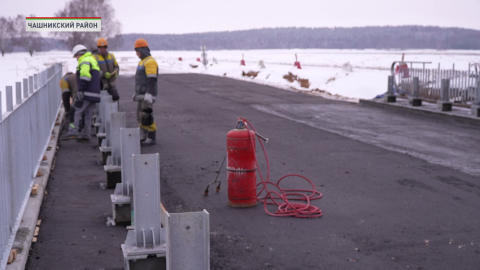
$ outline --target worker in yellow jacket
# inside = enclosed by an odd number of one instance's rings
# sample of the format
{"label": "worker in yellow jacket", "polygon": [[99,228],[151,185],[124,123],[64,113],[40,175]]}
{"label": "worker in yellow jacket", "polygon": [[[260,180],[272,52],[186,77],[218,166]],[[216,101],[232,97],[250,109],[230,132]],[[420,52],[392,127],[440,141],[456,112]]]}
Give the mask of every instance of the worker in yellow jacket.
{"label": "worker in yellow jacket", "polygon": [[110,95],[112,96],[112,100],[115,101],[119,100],[119,96],[118,91],[116,87],[116,78],[119,73],[119,66],[114,55],[107,51],[108,44],[106,39],[100,37],[97,42],[97,51],[93,53],[93,55],[97,61],[101,72],[100,78],[103,85],[103,90],[107,90]]}
{"label": "worker in yellow jacket", "polygon": [[[93,111],[96,105],[100,100],[100,69],[96,60],[84,45],[78,44],[73,48],[72,52],[78,63],[76,73],[77,92],[73,107],[75,108],[74,123],[74,127],[70,126],[66,137],[76,138],[80,142],[89,142],[91,137],[91,120]],[[80,132],[79,128],[82,115],[84,116],[84,127]]]}
{"label": "worker in yellow jacket", "polygon": [[141,59],[137,67],[135,78],[135,92],[133,98],[133,100],[138,102],[137,109],[137,121],[139,122],[141,134],[141,145],[145,146],[148,145],[156,145],[156,132],[157,128],[153,116],[153,104],[155,101],[157,94],[158,65],[155,59],[151,56],[147,41],[143,39],[136,40],[134,45],[137,56]]}

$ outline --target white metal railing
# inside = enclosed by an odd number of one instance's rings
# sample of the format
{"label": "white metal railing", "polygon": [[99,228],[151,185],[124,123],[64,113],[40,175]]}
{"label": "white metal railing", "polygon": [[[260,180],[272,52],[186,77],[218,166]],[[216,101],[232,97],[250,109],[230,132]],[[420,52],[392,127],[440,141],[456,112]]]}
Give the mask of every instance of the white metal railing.
{"label": "white metal railing", "polygon": [[[23,80],[23,90],[21,81],[16,83],[15,92],[11,86],[6,86],[6,112],[2,114],[2,103],[0,99],[0,269],[5,269],[9,254],[24,211],[25,206],[30,194],[32,185],[44,153],[47,147],[61,104],[61,98],[59,86],[59,82],[62,76],[62,64],[56,64],[41,72]],[[17,104],[13,107],[13,99],[14,95]]]}
{"label": "white metal railing", "polygon": [[[419,77],[419,97],[425,100],[433,101],[437,101],[441,99],[441,83],[442,79],[449,79],[450,83],[449,94],[450,100],[453,104],[467,106],[473,105],[479,102],[476,98],[480,84],[478,67],[479,63],[470,63],[467,70],[455,70],[455,66],[449,70],[444,70],[440,69],[440,63],[436,69],[431,69],[425,68],[425,64],[430,64],[426,62],[393,62],[391,69],[391,73],[395,80],[394,84],[395,90],[399,95],[412,96],[413,92],[413,77]],[[423,64],[423,68],[413,68],[413,64]],[[393,69],[396,65],[397,69]]]}

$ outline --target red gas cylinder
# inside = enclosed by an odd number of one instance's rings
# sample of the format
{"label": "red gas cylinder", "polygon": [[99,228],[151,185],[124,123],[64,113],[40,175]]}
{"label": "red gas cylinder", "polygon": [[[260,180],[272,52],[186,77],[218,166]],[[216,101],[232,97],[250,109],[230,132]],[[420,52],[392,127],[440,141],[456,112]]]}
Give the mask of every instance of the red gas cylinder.
{"label": "red gas cylinder", "polygon": [[247,130],[243,121],[239,121],[237,127],[227,133],[227,149],[228,193],[228,205],[232,207],[243,208],[255,206],[257,204],[256,187],[256,169],[257,171],[255,155],[255,132]]}

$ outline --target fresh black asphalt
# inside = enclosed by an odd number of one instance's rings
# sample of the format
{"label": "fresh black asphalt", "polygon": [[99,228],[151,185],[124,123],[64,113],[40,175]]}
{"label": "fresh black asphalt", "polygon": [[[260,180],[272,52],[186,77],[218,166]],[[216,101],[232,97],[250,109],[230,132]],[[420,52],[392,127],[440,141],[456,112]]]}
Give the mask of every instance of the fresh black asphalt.
{"label": "fresh black asphalt", "polygon": [[[366,128],[369,132],[358,132],[362,127],[335,132],[344,125],[358,126],[369,115],[393,120],[388,125],[402,125],[411,135],[414,131],[429,133],[428,126],[435,130],[453,130],[458,133],[477,134],[470,142],[461,142],[466,154],[474,157],[479,144],[480,127],[419,114],[408,114],[337,101],[246,82],[211,76],[186,74],[163,74],[159,80],[159,97],[153,108],[158,128],[157,146],[142,147],[142,153],[160,153],[162,203],[168,211],[174,213],[206,210],[210,213],[211,269],[480,269],[480,177],[449,166],[449,160],[456,164],[455,156],[446,154],[443,163],[402,152],[397,145],[391,149],[364,136],[388,136],[381,121]],[[110,195],[113,191],[101,188],[107,177],[99,162],[101,155],[94,140],[88,144],[65,140],[61,142],[39,217],[42,221],[38,240],[32,247],[26,270],[101,269],[123,269],[123,258],[120,246],[125,240],[127,232],[125,226],[106,226],[107,217],[112,215]],[[270,139],[267,148],[271,171],[271,182],[286,174],[298,173],[310,178],[324,197],[311,203],[323,210],[323,217],[310,219],[272,217],[266,214],[262,205],[247,209],[232,209],[227,204],[226,168],[221,171],[222,188],[218,194],[211,187],[209,196],[202,195],[206,184],[214,180],[226,151],[226,133],[235,127],[238,116],[245,117],[253,123],[259,133]],[[120,111],[127,111],[127,127],[136,127],[135,104],[131,99],[134,87],[134,77],[120,76],[118,82],[120,97]],[[338,112],[316,117],[298,112],[306,108],[331,111],[333,107]],[[453,145],[456,138],[440,138],[434,145]],[[290,187],[305,188],[306,184],[296,179],[285,184]],[[415,148],[414,142],[407,139],[402,141],[406,148]],[[262,170],[265,174],[265,161],[258,150]],[[396,135],[401,136],[402,129],[393,129]]]}

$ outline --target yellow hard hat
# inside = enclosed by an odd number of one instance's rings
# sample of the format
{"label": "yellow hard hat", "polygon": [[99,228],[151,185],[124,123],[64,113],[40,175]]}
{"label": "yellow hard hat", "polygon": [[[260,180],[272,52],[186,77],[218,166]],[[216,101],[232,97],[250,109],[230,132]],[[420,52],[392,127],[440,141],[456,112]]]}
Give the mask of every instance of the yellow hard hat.
{"label": "yellow hard hat", "polygon": [[99,38],[97,42],[97,47],[106,47],[108,44],[106,40],[107,39],[101,38]]}
{"label": "yellow hard hat", "polygon": [[135,45],[135,49],[143,47],[148,47],[148,44],[146,40],[144,39],[137,39],[135,42],[134,47]]}

